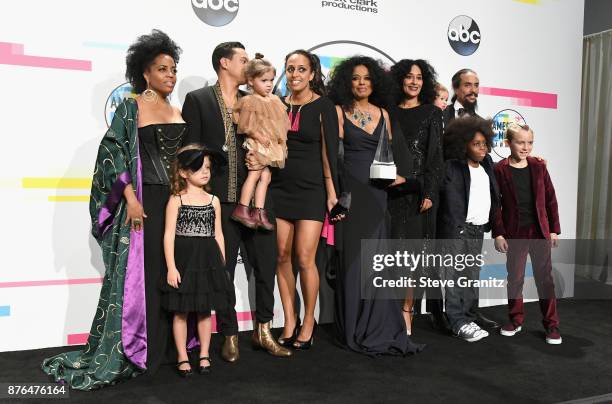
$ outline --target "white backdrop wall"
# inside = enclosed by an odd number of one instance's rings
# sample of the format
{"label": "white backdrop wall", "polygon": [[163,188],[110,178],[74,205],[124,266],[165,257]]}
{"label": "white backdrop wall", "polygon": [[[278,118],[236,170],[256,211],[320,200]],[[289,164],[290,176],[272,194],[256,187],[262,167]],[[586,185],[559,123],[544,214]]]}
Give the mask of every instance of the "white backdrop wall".
{"label": "white backdrop wall", "polygon": [[[441,82],[450,87],[450,76],[459,69],[468,66],[478,72],[482,87],[479,114],[492,117],[502,110],[512,109],[498,116],[498,124],[519,114],[536,130],[536,153],[546,157],[557,192],[564,238],[575,238],[583,0],[432,0],[425,2],[390,0],[359,1],[353,0],[238,0],[225,1],[238,10],[230,24],[216,27],[199,20],[190,0],[91,1],[30,1],[2,3],[0,17],[0,72],[5,90],[1,102],[3,156],[0,162],[1,209],[3,213],[2,258],[0,269],[0,351],[27,349],[82,343],[88,332],[97,301],[101,277],[104,271],[98,246],[89,235],[88,193],[97,147],[112,112],[112,91],[124,83],[125,51],[137,36],[157,27],[170,35],[184,50],[179,65],[179,80],[171,101],[180,107],[186,93],[215,78],[209,58],[216,43],[235,39],[245,43],[248,53],[261,52],[282,71],[283,55],[296,48],[316,48],[326,70],[339,58],[363,53],[380,59],[387,64],[405,58],[426,58],[437,68]],[[459,15],[467,15],[477,22],[480,34],[479,48],[470,56],[461,56],[451,48],[447,34],[450,22]],[[251,328],[248,284],[244,272],[238,267],[236,279],[239,317],[242,330]],[[282,309],[277,298],[275,326],[282,324]],[[366,11],[349,9],[357,3]],[[335,40],[341,43],[316,47]],[[497,149],[502,156],[508,150]],[[213,7],[220,1],[210,0]]]}

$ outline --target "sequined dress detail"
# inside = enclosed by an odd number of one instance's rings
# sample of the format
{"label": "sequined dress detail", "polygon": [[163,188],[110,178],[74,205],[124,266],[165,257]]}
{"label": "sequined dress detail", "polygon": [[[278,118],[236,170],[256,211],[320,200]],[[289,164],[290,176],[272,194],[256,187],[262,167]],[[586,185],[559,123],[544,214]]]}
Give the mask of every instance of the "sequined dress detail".
{"label": "sequined dress detail", "polygon": [[181,205],[179,209],[179,213],[177,218],[176,233],[177,236],[195,237],[215,237],[214,227],[215,223],[215,213],[213,204],[203,206]]}
{"label": "sequined dress detail", "polygon": [[176,267],[180,275],[181,282],[176,289],[167,284],[167,276],[160,280],[163,294],[162,305],[167,311],[185,313],[194,312],[206,314],[212,310],[224,310],[230,305],[233,286],[229,276],[224,267],[224,260],[215,236],[215,225],[216,215],[213,203],[214,195],[209,204],[201,206],[181,204],[178,213],[175,233],[174,256]]}

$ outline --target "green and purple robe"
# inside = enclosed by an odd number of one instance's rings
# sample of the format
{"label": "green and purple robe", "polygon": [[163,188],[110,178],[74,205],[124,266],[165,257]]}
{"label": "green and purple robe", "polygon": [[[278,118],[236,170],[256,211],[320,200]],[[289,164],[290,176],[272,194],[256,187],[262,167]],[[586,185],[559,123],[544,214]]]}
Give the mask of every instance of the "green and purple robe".
{"label": "green and purple robe", "polygon": [[87,342],[83,350],[63,353],[44,360],[41,369],[56,381],[64,381],[73,389],[90,390],[116,383],[142,373],[146,368],[147,346],[143,232],[132,231],[129,223],[125,225],[127,206],[123,193],[126,186],[132,186],[142,204],[141,170],[138,146],[137,125],[138,106],[134,99],[127,99],[117,108],[110,127],[101,142],[98,152],[91,189],[90,212],[92,223],[92,233],[102,248],[105,271],[98,304]]}

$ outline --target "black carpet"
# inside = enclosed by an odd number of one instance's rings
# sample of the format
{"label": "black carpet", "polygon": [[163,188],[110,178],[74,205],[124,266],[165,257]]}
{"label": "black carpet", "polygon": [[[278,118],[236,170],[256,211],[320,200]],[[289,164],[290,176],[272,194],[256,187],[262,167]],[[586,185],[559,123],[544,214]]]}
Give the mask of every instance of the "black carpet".
{"label": "black carpet", "polygon": [[[429,344],[421,354],[404,358],[384,357],[374,359],[338,348],[333,343],[331,325],[319,327],[312,350],[297,352],[291,359],[277,359],[250,347],[250,332],[240,333],[241,360],[235,365],[222,362],[217,351],[213,353],[213,373],[205,376],[195,375],[190,379],[180,379],[171,366],[165,366],[154,376],[141,376],[127,382],[92,392],[70,391],[70,400],[75,402],[138,403],[228,402],[423,402],[521,403],[538,402],[552,403],[612,393],[612,299],[563,299],[558,302],[563,342],[559,347],[545,344],[537,303],[526,303],[526,320],[522,333],[512,338],[494,333],[480,342],[470,343],[434,332],[424,316],[415,318],[415,341]],[[38,369],[44,357],[75,347],[67,347],[0,353],[0,382],[47,382],[46,376]],[[482,309],[486,315],[501,321],[506,319],[506,306]],[[214,335],[213,346],[219,348],[222,339]]]}

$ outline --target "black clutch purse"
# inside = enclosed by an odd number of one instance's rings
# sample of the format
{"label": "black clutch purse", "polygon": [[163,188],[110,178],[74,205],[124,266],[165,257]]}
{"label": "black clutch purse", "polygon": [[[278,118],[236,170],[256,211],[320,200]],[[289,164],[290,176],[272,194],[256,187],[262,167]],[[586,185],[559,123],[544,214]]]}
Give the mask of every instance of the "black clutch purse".
{"label": "black clutch purse", "polygon": [[339,220],[334,218],[341,214],[346,214],[349,212],[351,203],[351,192],[342,192],[336,204],[330,212],[330,222],[334,223]]}

